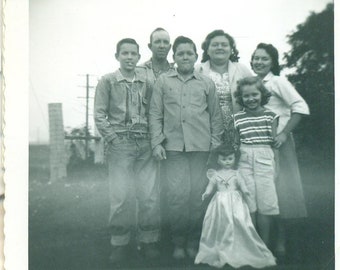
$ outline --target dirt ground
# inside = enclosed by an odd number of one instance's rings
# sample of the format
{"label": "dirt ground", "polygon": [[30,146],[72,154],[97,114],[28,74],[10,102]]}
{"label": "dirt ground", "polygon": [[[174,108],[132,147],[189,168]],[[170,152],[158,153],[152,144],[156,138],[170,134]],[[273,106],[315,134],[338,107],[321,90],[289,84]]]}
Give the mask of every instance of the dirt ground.
{"label": "dirt ground", "polygon": [[[204,265],[195,265],[190,261],[175,262],[171,258],[171,247],[168,234],[165,229],[160,245],[162,256],[158,261],[151,262],[144,259],[131,244],[130,260],[120,265],[112,266],[107,262],[110,251],[109,236],[107,229],[107,222],[109,209],[108,198],[108,185],[104,166],[96,166],[89,164],[75,169],[65,180],[49,183],[48,157],[49,153],[48,146],[31,145],[29,151],[29,270],[80,269],[164,269],[215,269]],[[267,269],[318,269],[323,270],[334,269],[334,165],[331,157],[313,154],[305,150],[299,154],[301,171],[309,216],[306,220],[290,224],[288,228],[287,259],[277,266]],[[248,266],[240,269],[253,269]],[[233,269],[228,266],[223,269]]]}

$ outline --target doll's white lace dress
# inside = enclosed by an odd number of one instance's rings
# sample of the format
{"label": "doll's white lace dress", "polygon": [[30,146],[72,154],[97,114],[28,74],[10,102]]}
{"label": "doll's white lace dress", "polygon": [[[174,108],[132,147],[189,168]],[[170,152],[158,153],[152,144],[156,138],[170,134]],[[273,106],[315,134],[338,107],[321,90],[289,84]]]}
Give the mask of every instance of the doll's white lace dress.
{"label": "doll's white lace dress", "polygon": [[252,223],[249,211],[247,205],[243,199],[241,190],[245,191],[246,187],[236,170],[214,170],[210,169],[207,174],[210,181],[213,181],[216,186],[217,190],[210,202],[205,215],[198,253],[195,259],[195,263],[205,263],[215,267],[222,267],[227,264],[235,268],[241,267],[247,265],[257,268],[272,266],[276,264],[274,257],[257,233]]}

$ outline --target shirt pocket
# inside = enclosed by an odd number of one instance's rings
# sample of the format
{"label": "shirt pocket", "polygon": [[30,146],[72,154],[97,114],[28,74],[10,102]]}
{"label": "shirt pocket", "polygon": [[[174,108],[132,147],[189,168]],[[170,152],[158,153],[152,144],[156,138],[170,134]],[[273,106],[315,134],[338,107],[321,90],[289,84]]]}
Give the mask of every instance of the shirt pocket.
{"label": "shirt pocket", "polygon": [[192,88],[190,92],[190,104],[197,107],[204,108],[207,106],[206,96],[205,92],[203,88]]}
{"label": "shirt pocket", "polygon": [[256,158],[257,168],[258,166],[258,171],[259,173],[268,174],[272,173],[274,171],[275,163],[273,156],[268,153],[267,155],[263,155]]}
{"label": "shirt pocket", "polygon": [[178,104],[180,99],[180,91],[178,89],[171,87],[166,87],[164,90],[164,103],[171,104]]}
{"label": "shirt pocket", "polygon": [[117,138],[116,136],[111,142],[107,143],[106,147],[106,151],[109,153],[113,151],[119,151],[127,145],[128,141],[127,137],[126,136],[117,134]]}
{"label": "shirt pocket", "polygon": [[262,158],[259,158],[255,161],[263,165],[273,166],[272,165],[273,161],[271,159],[267,158],[266,158],[260,157]]}
{"label": "shirt pocket", "polygon": [[245,166],[243,165],[251,163],[249,161],[249,156],[247,152],[245,151],[240,150],[239,166]]}
{"label": "shirt pocket", "polygon": [[115,81],[114,81],[112,82],[111,83],[110,98],[110,102],[112,102],[116,105],[125,104],[127,93],[125,85],[123,83]]}

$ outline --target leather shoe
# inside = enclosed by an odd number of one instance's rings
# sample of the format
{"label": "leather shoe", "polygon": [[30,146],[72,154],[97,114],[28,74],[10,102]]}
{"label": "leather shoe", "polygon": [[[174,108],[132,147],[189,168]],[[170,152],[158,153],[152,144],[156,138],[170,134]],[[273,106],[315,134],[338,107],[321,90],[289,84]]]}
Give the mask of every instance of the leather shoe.
{"label": "leather shoe", "polygon": [[114,264],[122,261],[127,257],[127,247],[125,246],[113,246],[112,249],[111,254],[109,258],[110,263]]}
{"label": "leather shoe", "polygon": [[148,259],[155,259],[159,257],[160,256],[160,252],[158,247],[157,244],[158,243],[141,243],[141,250],[143,255]]}
{"label": "leather shoe", "polygon": [[197,249],[196,249],[192,247],[187,247],[186,252],[189,258],[194,259],[196,257],[197,253]]}
{"label": "leather shoe", "polygon": [[173,258],[177,260],[184,259],[186,256],[184,248],[180,247],[175,247],[174,250],[173,254]]}

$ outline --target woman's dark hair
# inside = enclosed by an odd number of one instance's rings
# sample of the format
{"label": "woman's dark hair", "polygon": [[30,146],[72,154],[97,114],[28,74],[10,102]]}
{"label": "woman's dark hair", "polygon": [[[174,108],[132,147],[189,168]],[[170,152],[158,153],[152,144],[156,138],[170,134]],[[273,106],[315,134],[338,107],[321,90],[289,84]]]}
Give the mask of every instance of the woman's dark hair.
{"label": "woman's dark hair", "polygon": [[261,49],[265,50],[267,54],[271,57],[272,63],[271,72],[275,75],[279,76],[280,75],[280,71],[281,69],[279,63],[279,55],[278,51],[272,44],[260,43],[259,43],[256,48],[251,57],[251,62],[250,64],[253,70],[253,66],[252,64],[254,56],[256,50]]}
{"label": "woman's dark hair", "polygon": [[233,37],[226,33],[222,30],[215,30],[213,31],[207,35],[201,47],[203,49],[203,53],[201,62],[203,63],[211,59],[207,52],[210,45],[212,39],[218,36],[223,36],[227,38],[230,44],[231,50],[231,54],[229,60],[233,62],[238,62],[239,56],[238,58],[238,53],[239,53],[236,47],[236,44],[233,38]]}
{"label": "woman's dark hair", "polygon": [[173,48],[173,54],[175,54],[177,50],[177,47],[181,44],[189,44],[193,45],[193,48],[196,55],[197,55],[197,51],[195,43],[190,38],[183,36],[178,36],[175,40],[173,44],[172,50]]}
{"label": "woman's dark hair", "polygon": [[249,86],[254,85],[255,85],[257,89],[261,92],[261,106],[262,106],[268,103],[269,99],[271,96],[271,92],[266,88],[262,82],[261,78],[260,78],[256,76],[251,76],[253,77],[246,77],[242,79],[237,82],[237,89],[234,94],[237,103],[244,107],[242,96],[243,87],[249,85]]}
{"label": "woman's dark hair", "polygon": [[226,144],[222,144],[211,152],[210,155],[207,166],[208,166],[208,169],[214,169],[216,170],[221,169],[221,166],[217,163],[219,155],[224,156],[228,156],[232,154],[235,154],[235,161],[233,169],[237,169],[240,156],[240,152],[239,150],[235,150],[235,148],[231,146]]}

